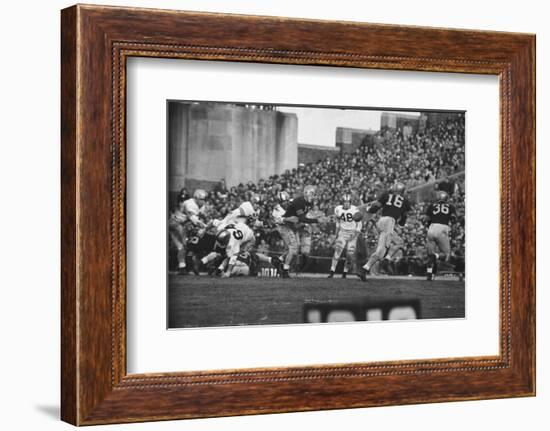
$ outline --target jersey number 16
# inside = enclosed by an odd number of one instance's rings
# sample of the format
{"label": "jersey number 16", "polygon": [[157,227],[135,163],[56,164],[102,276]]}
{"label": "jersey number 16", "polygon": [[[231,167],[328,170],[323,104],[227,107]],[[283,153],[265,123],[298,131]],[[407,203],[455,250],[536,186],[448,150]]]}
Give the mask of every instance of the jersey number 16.
{"label": "jersey number 16", "polygon": [[403,196],[399,195],[389,194],[388,197],[388,201],[387,199],[386,205],[390,205],[394,206],[398,208],[401,208],[403,204],[404,200]]}

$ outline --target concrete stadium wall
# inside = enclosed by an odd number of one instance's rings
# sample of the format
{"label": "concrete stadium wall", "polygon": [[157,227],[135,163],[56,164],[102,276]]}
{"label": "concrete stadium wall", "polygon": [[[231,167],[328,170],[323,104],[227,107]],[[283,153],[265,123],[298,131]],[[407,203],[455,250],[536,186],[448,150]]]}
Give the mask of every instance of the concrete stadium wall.
{"label": "concrete stadium wall", "polygon": [[169,146],[167,150],[168,154],[168,164],[169,186],[170,191],[178,190],[184,187],[185,183],[185,176],[187,168],[187,140],[188,118],[189,106],[185,104],[175,103],[169,103],[168,108],[168,140]]}
{"label": "concrete stadium wall", "polygon": [[168,129],[169,155],[169,190],[176,191],[183,187],[200,182],[206,184],[224,179],[229,187],[243,182],[254,181],[297,167],[298,159],[297,136],[297,115],[226,104],[194,104],[178,102],[171,102],[168,107],[169,125]]}

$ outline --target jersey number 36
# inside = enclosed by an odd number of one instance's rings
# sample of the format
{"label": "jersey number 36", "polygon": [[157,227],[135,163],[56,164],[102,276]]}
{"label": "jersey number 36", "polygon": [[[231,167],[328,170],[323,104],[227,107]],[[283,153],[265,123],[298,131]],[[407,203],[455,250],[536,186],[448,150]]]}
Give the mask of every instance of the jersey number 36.
{"label": "jersey number 36", "polygon": [[443,214],[449,214],[449,206],[446,204],[445,204],[438,203],[434,205],[432,212],[435,216],[435,214],[439,214],[440,212]]}

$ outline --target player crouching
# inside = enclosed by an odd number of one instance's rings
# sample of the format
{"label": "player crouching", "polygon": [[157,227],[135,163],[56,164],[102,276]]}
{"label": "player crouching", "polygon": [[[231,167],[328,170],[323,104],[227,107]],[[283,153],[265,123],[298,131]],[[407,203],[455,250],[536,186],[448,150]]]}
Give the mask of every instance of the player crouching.
{"label": "player crouching", "polygon": [[221,261],[217,269],[217,273],[221,274],[223,278],[242,275],[250,275],[254,267],[251,262],[260,262],[269,263],[281,271],[279,258],[272,258],[260,253],[253,253],[251,249],[255,242],[255,237],[253,231],[244,223],[239,222],[237,223],[228,225],[217,234],[215,248],[212,253],[205,257],[202,261],[205,265],[212,261],[217,262]]}
{"label": "player crouching", "polygon": [[243,202],[239,207],[231,211],[222,219],[211,219],[206,226],[206,230],[213,229],[216,233],[216,240],[211,252],[201,259],[201,263],[209,269],[208,273],[211,275],[215,273],[219,274],[222,271],[214,269],[226,254],[226,248],[229,242],[231,234],[237,237],[245,236],[251,241],[255,239],[253,232],[249,225],[261,225],[257,218],[260,213],[260,209],[261,199],[260,195],[254,195],[250,201]]}
{"label": "player crouching", "polygon": [[448,193],[444,191],[438,191],[436,197],[436,202],[429,205],[426,212],[428,222],[429,226],[427,234],[428,265],[427,268],[427,280],[432,281],[437,273],[437,264],[438,260],[443,260],[448,262],[451,256],[450,240],[449,236],[450,228],[449,223],[456,217],[456,211],[453,205],[448,202]]}
{"label": "player crouching", "polygon": [[362,227],[362,214],[351,202],[351,195],[346,193],[343,197],[343,204],[336,207],[334,213],[337,219],[336,236],[334,247],[334,254],[332,260],[330,272],[328,278],[333,278],[340,257],[344,249],[346,249],[346,258],[343,271],[342,278],[346,278],[351,266],[355,268],[355,256],[357,240]]}

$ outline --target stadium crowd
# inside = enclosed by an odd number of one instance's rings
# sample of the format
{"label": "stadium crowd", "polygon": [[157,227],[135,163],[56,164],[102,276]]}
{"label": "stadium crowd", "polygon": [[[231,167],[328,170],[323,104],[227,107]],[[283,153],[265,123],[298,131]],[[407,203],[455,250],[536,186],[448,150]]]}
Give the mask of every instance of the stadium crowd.
{"label": "stadium crowd", "polygon": [[[305,185],[316,185],[317,199],[312,216],[323,214],[332,215],[335,207],[340,204],[344,193],[352,194],[355,206],[374,201],[378,195],[398,180],[406,185],[412,202],[416,202],[414,190],[443,179],[442,187],[447,187],[458,214],[457,222],[452,226],[452,250],[459,258],[464,255],[465,234],[464,229],[464,193],[463,180],[443,180],[451,175],[465,170],[464,134],[464,122],[457,119],[443,122],[422,131],[404,134],[400,129],[396,130],[386,128],[366,138],[355,151],[323,159],[270,177],[228,188],[223,180],[209,191],[203,211],[210,218],[220,218],[256,194],[262,195],[262,209],[260,217],[264,227],[257,231],[257,246],[264,252],[278,252],[284,249],[282,241],[270,220],[270,215],[276,203],[277,192],[285,190],[292,196],[299,194]],[[426,227],[424,222],[425,202],[418,202],[414,206],[407,220],[406,226],[397,230],[404,242],[383,271],[395,273],[415,273],[424,271],[426,252]],[[312,226],[312,256],[330,257],[333,253],[335,223]],[[367,249],[358,248],[359,260],[366,257],[376,244],[377,239],[376,230],[372,221],[363,228],[364,241],[359,240]],[[182,189],[179,200],[190,197],[190,190]]]}

